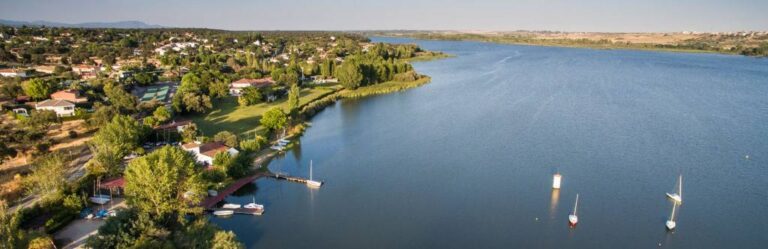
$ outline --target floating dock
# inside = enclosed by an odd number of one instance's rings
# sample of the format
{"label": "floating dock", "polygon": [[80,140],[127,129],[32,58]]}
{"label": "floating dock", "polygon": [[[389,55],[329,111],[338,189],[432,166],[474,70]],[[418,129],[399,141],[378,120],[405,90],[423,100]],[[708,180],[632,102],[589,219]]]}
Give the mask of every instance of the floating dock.
{"label": "floating dock", "polygon": [[275,174],[271,174],[266,176],[271,177],[280,180],[284,180],[301,183],[307,184],[308,179],[303,178],[299,177],[294,177],[286,175]]}

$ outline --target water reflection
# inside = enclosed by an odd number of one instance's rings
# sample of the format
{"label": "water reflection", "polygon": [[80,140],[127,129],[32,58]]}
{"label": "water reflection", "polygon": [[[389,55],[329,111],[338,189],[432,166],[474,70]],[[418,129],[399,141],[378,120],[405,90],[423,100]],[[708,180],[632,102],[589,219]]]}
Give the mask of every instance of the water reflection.
{"label": "water reflection", "polygon": [[551,196],[550,206],[549,211],[549,216],[550,220],[551,220],[555,219],[556,211],[558,203],[559,198],[559,194],[560,190],[558,189],[552,189]]}

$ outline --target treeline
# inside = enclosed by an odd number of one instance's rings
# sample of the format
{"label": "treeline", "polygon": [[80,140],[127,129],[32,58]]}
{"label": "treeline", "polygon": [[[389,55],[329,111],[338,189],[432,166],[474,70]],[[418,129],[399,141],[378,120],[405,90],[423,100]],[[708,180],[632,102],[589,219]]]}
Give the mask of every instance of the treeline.
{"label": "treeline", "polygon": [[[582,47],[607,48],[642,49],[683,50],[737,54],[749,56],[768,56],[768,35],[754,38],[754,41],[746,42],[744,37],[732,35],[709,36],[686,40],[676,44],[657,44],[643,43],[617,42],[607,39],[594,40],[592,39],[569,39],[559,38],[545,39],[537,37],[534,35],[510,34],[498,35],[464,34],[420,33],[408,33],[404,36],[420,39],[441,40],[469,40],[499,43],[524,44],[551,46]],[[755,46],[755,41],[763,41]],[[377,35],[388,35],[380,33]]]}

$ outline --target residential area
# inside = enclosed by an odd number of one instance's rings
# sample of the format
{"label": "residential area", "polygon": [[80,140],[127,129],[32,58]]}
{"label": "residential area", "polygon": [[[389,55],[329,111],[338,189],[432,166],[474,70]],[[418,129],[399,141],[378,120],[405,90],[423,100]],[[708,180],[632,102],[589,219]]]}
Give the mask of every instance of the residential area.
{"label": "residential area", "polygon": [[[185,29],[129,30],[0,26],[0,107],[3,113],[0,119],[0,204],[3,220],[17,230],[14,244],[51,243],[64,248],[90,247],[99,248],[103,245],[132,244],[136,241],[122,241],[96,230],[110,222],[123,223],[134,219],[154,204],[143,198],[177,199],[167,213],[152,213],[151,227],[174,232],[191,224],[163,222],[175,214],[201,214],[200,202],[239,179],[266,171],[264,164],[291,145],[280,141],[300,134],[307,126],[306,119],[340,97],[357,97],[401,90],[428,82],[429,78],[415,72],[408,61],[423,52],[417,45],[372,43],[365,37],[348,33],[316,32],[243,32]],[[146,193],[141,189],[159,189],[164,181],[189,188]],[[220,236],[222,230],[208,236]],[[197,226],[211,226],[203,221]]]}

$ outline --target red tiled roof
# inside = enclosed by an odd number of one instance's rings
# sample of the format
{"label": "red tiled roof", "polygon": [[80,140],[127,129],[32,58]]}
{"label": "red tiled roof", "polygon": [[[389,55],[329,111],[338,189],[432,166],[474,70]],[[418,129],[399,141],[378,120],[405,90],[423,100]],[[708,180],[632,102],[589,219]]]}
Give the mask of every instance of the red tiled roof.
{"label": "red tiled roof", "polygon": [[119,177],[119,178],[112,179],[101,183],[100,186],[102,188],[108,188],[106,189],[118,187],[120,188],[124,187],[125,181],[123,177]]}
{"label": "red tiled roof", "polygon": [[209,143],[201,145],[200,148],[200,153],[210,157],[213,158],[217,153],[222,152],[229,150],[229,147],[219,142],[212,142],[214,143]]}
{"label": "red tiled roof", "polygon": [[263,87],[271,85],[275,83],[270,76],[266,78],[256,79],[245,78],[232,82],[232,84],[249,84],[255,87]]}

